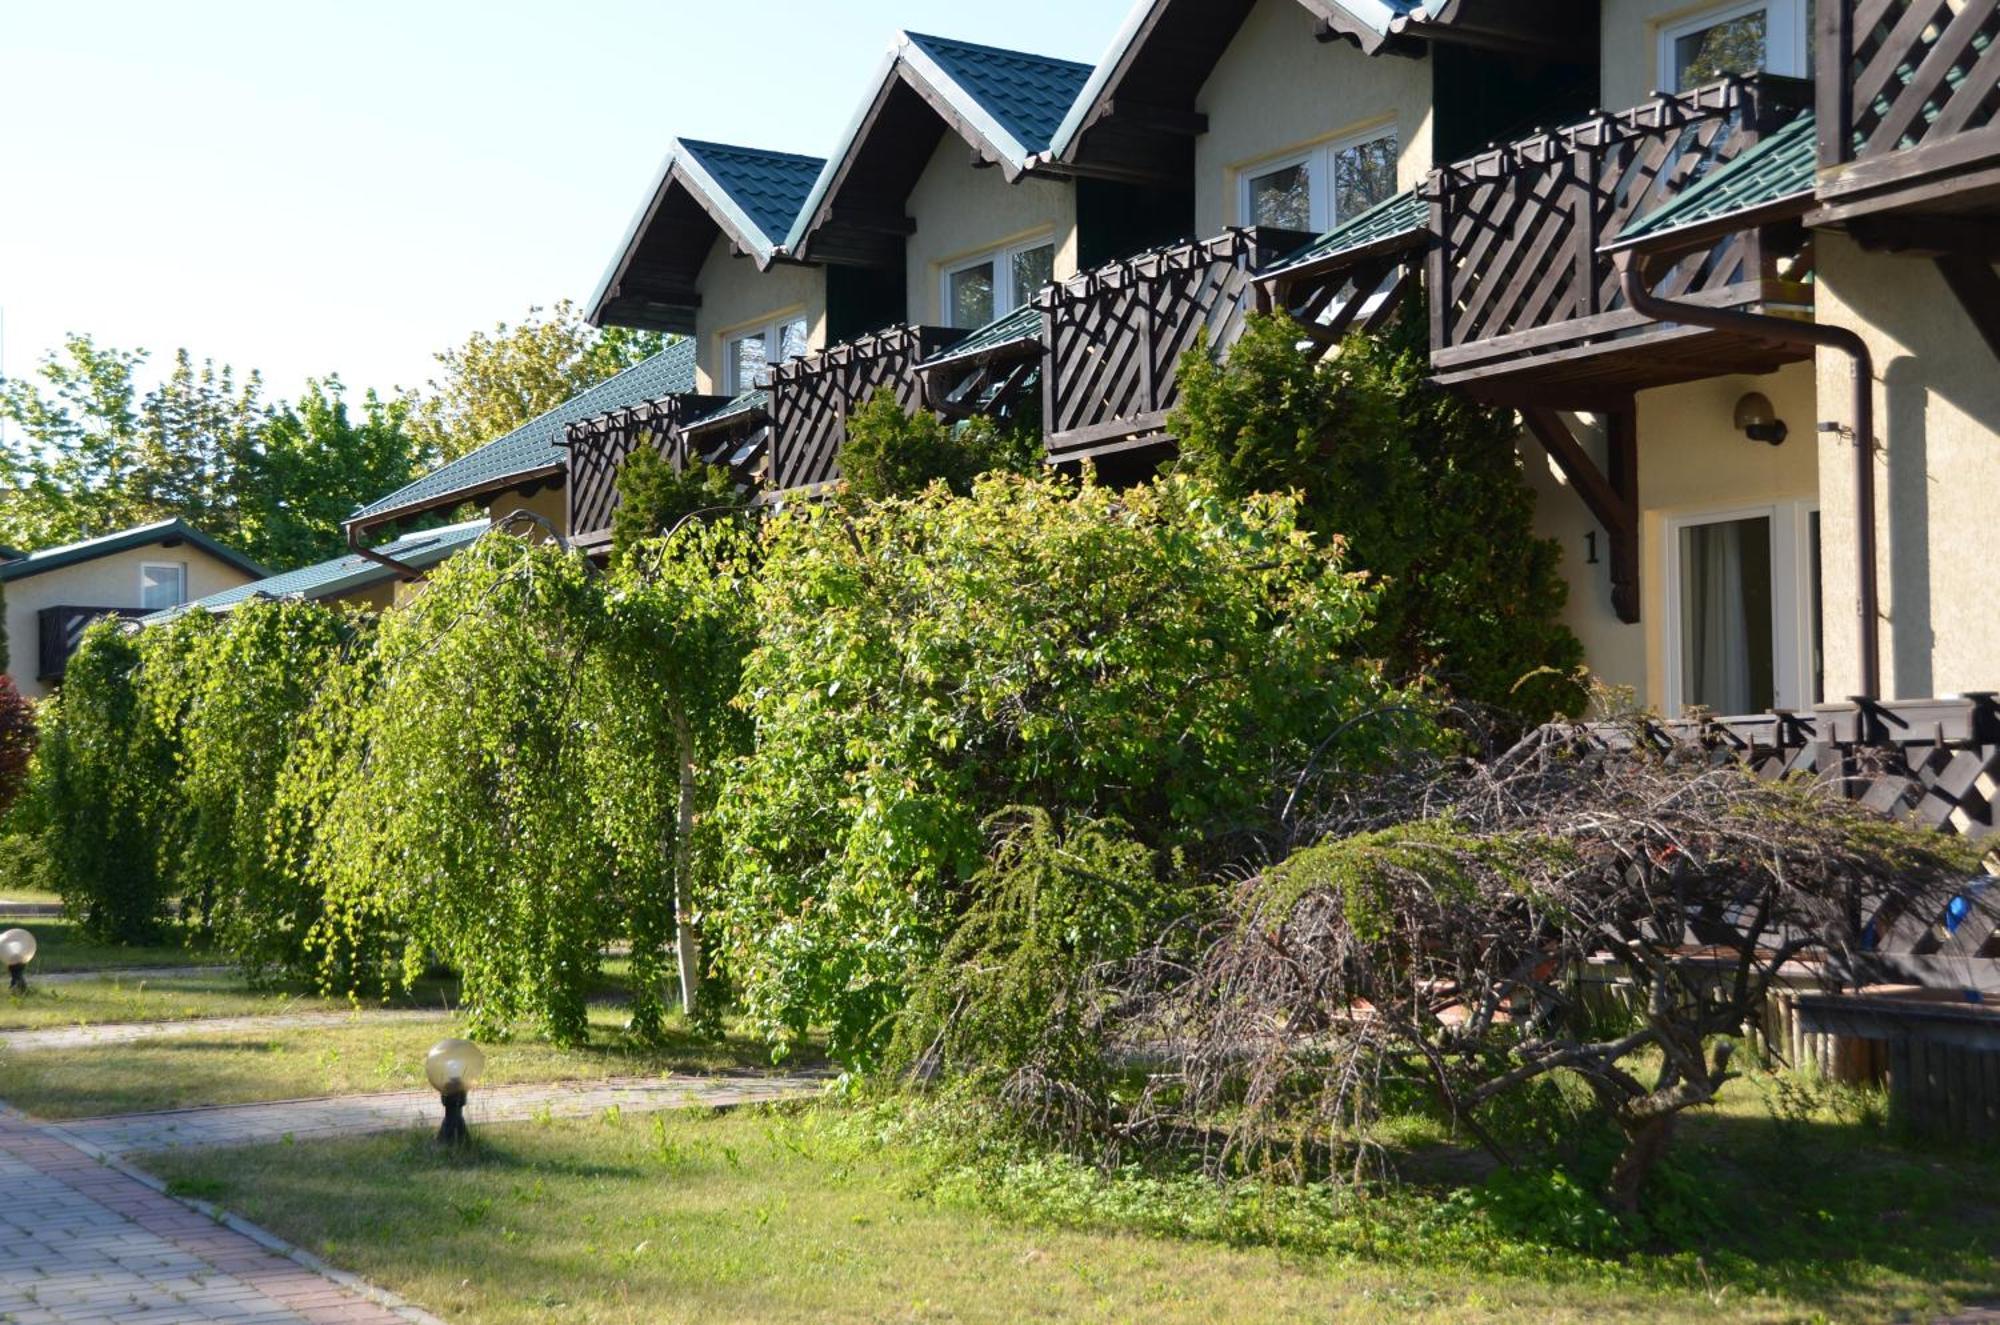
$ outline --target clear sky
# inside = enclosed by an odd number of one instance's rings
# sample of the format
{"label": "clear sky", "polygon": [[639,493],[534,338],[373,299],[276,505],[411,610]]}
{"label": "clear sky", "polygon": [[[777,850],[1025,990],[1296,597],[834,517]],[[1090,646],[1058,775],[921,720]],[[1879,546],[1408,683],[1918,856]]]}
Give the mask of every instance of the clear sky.
{"label": "clear sky", "polygon": [[5,372],[23,376],[71,330],[164,359],[178,346],[264,374],[271,394],[293,397],[306,377],[337,371],[354,387],[418,385],[432,373],[432,353],[534,304],[589,296],[675,134],[825,155],[856,110],[899,27],[1095,62],[1118,28],[1130,0],[308,0],[0,0],[0,282]]}

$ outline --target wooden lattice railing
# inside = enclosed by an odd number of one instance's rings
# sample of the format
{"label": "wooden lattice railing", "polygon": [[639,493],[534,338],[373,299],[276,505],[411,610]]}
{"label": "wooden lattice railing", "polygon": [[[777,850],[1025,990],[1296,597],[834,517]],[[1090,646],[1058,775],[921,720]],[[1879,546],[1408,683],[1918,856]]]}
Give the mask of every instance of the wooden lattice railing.
{"label": "wooden lattice railing", "polygon": [[[1434,171],[1424,186],[1434,239],[1429,274],[1435,365],[1445,374],[1496,361],[1517,369],[1524,357],[1552,353],[1575,357],[1578,348],[1652,326],[1627,308],[1613,262],[1598,250],[1632,220],[1651,212],[1791,118],[1802,104],[1806,87],[1793,81],[1762,77],[1724,81],[1523,140]],[[1771,295],[1776,261],[1755,231],[1736,234],[1685,258],[1656,288],[1665,296],[1728,307],[1760,302]]]}
{"label": "wooden lattice railing", "polygon": [[889,390],[907,411],[923,404],[923,385],[915,366],[964,338],[965,332],[947,328],[898,326],[775,366],[771,371],[771,440],[770,487],[779,494],[807,491],[839,480],[839,455],[845,439],[848,414],[882,390]]}
{"label": "wooden lattice railing", "polygon": [[97,621],[106,617],[134,619],[148,615],[152,609],[57,605],[40,609],[38,614],[39,640],[37,680],[44,683],[58,682],[65,674],[67,663],[80,645],[84,632]]}
{"label": "wooden lattice railing", "polygon": [[1845,214],[1857,213],[1862,196],[1889,191],[1883,203],[1951,204],[1948,195],[1962,188],[1967,172],[2000,172],[2000,0],[1819,0],[1818,30],[1820,191],[1823,199]]}
{"label": "wooden lattice railing", "polygon": [[1257,298],[1253,273],[1311,239],[1290,231],[1233,230],[1215,239],[1172,246],[1102,267],[1045,289],[1038,300],[1044,314],[1043,344],[1049,351],[1042,383],[1050,459],[1077,459],[1162,435],[1166,417],[1178,398],[1176,371],[1182,355],[1198,348],[1219,355],[1237,340]]}
{"label": "wooden lattice railing", "polygon": [[620,498],[615,484],[621,467],[640,445],[650,446],[680,470],[692,459],[681,430],[683,423],[726,403],[722,398],[679,394],[623,408],[569,425],[566,431],[570,536],[584,541],[609,529]]}

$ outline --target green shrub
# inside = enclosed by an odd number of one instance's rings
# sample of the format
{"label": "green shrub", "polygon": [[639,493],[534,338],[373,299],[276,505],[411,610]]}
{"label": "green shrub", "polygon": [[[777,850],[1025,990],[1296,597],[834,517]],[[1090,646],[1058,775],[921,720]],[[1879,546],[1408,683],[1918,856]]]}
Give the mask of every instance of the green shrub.
{"label": "green shrub", "polygon": [[[758,644],[745,666],[743,700],[757,728],[756,751],[738,763],[716,813],[734,851],[722,922],[749,1007],[768,1029],[793,1034],[828,1023],[836,1050],[865,1063],[876,1053],[912,976],[937,953],[967,903],[964,884],[983,866],[982,822],[1008,805],[1040,806],[1061,822],[1116,818],[1147,848],[1166,853],[1260,815],[1277,769],[1294,769],[1349,716],[1400,697],[1355,655],[1375,598],[1297,527],[1295,503],[1278,496],[1229,501],[1204,484],[1181,478],[1125,492],[996,474],[957,500],[941,489],[851,513],[831,504],[798,509],[769,522],[757,599]],[[1389,723],[1349,728],[1327,761],[1361,763],[1396,731]]]}
{"label": "green shrub", "polygon": [[744,499],[726,467],[696,462],[679,471],[653,447],[641,444],[618,468],[616,483],[619,503],[612,516],[612,562],[622,562],[641,542],[661,536],[695,513],[742,505]]}
{"label": "green shrub", "polygon": [[[11,677],[0,672],[0,822],[3,822],[25,788],[37,737],[36,718],[33,704],[21,694]],[[4,614],[4,601],[0,601],[0,614]]]}
{"label": "green shrub", "polygon": [[1582,710],[1581,646],[1560,619],[1568,589],[1559,572],[1559,545],[1533,535],[1533,494],[1523,481],[1517,448],[1518,428],[1510,412],[1481,407],[1432,386],[1422,318],[1408,315],[1379,337],[1356,336],[1323,363],[1290,318],[1255,318],[1223,364],[1192,354],[1180,366],[1181,401],[1169,426],[1180,441],[1181,468],[1206,478],[1227,495],[1291,491],[1302,494],[1301,523],[1323,537],[1343,540],[1347,565],[1382,580],[1383,590],[1368,645],[1399,677],[1432,676],[1462,698],[1514,712],[1530,724]]}
{"label": "green shrub", "polygon": [[993,471],[1029,473],[1039,466],[1040,440],[1031,428],[1004,426],[983,416],[951,425],[929,411],[907,412],[888,390],[881,390],[849,417],[841,458],[842,477],[851,496],[864,502],[916,496],[934,482],[942,482],[954,492],[965,496],[978,475]]}

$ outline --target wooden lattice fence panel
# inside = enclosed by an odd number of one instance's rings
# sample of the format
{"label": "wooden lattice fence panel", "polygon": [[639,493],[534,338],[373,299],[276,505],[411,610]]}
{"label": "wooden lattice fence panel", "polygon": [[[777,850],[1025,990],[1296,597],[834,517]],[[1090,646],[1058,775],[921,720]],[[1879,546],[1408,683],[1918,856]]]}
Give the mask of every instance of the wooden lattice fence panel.
{"label": "wooden lattice fence panel", "polygon": [[1048,356],[1043,379],[1045,422],[1051,459],[1073,458],[1160,431],[1178,398],[1177,368],[1182,356],[1196,349],[1218,356],[1235,343],[1257,301],[1255,270],[1302,243],[1306,237],[1288,232],[1231,231],[1213,240],[1173,246],[1102,267],[1047,288],[1040,297]]}
{"label": "wooden lattice fence panel", "polygon": [[1832,60],[1824,66],[1836,80],[1844,75],[1845,134],[1836,129],[1823,143],[1843,145],[1826,164],[1945,144],[1962,134],[2000,135],[2000,4],[1993,0],[1821,0],[1846,11],[1834,16]]}
{"label": "wooden lattice fence panel", "polygon": [[680,470],[693,458],[681,430],[684,423],[726,402],[720,398],[696,395],[678,395],[646,402],[571,424],[566,430],[569,527],[574,537],[585,538],[608,529],[620,500],[615,482],[623,465],[640,446],[650,447]]}
{"label": "wooden lattice fence panel", "polygon": [[[1435,240],[1429,274],[1435,351],[1442,367],[1464,346],[1508,354],[1613,332],[1642,323],[1627,308],[1613,261],[1599,250],[1635,218],[1649,213],[1742,152],[1795,113],[1802,90],[1780,80],[1732,79],[1517,142],[1436,170],[1425,185]],[[1664,297],[1748,303],[1767,268],[1758,235],[1741,233],[1683,259],[1657,288]]]}
{"label": "wooden lattice fence panel", "polygon": [[948,328],[901,326],[845,343],[772,368],[770,415],[772,427],[770,485],[779,494],[809,490],[838,481],[848,415],[883,389],[890,391],[907,412],[924,405],[923,384],[915,365],[955,344],[966,333]]}

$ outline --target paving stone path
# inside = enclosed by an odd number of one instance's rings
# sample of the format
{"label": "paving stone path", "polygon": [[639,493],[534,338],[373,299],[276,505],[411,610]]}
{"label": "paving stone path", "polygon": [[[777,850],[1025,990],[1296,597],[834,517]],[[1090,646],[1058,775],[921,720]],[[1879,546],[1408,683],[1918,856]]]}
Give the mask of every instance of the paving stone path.
{"label": "paving stone path", "polygon": [[[435,1127],[441,1115],[436,1093],[423,1090],[201,1108],[70,1121],[52,1130],[117,1156],[187,1147],[228,1146],[351,1135],[414,1127]],[[613,1108],[636,1114],[686,1107],[718,1107],[767,1102],[813,1094],[824,1088],[826,1077],[807,1074],[780,1076],[746,1074],[609,1080],[602,1082],[500,1086],[473,1090],[466,1113],[472,1126],[542,1117],[588,1117]]]}
{"label": "paving stone path", "polygon": [[434,1317],[318,1262],[241,1221],[202,1211],[165,1195],[154,1181],[11,1112],[0,1113],[0,1320],[16,1325],[208,1325],[440,1325]]}
{"label": "paving stone path", "polygon": [[448,1014],[439,1009],[368,1009],[357,1010],[254,1015],[136,1023],[115,1023],[0,1032],[0,1049],[31,1050],[73,1048],[128,1043],[144,1039],[334,1026],[367,1022],[436,1020]]}

